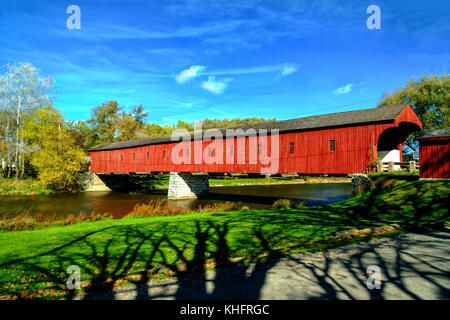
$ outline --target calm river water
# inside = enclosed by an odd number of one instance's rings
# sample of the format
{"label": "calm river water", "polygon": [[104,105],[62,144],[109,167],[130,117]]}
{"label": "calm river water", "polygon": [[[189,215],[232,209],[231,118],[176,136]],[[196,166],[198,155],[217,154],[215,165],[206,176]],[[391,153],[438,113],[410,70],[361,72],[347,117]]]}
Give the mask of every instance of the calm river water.
{"label": "calm river water", "polygon": [[[73,194],[61,194],[49,196],[16,196],[0,197],[0,216],[12,216],[27,212],[31,215],[36,214],[65,216],[71,213],[76,215],[81,212],[88,214],[93,212],[98,213],[108,213],[116,218],[120,218],[132,210],[136,204],[145,203],[153,199],[166,198],[166,191],[143,193],[107,192],[92,192]],[[328,183],[326,184],[295,184],[223,187],[211,187],[209,196],[203,199],[191,200],[171,200],[170,204],[174,206],[180,206],[188,208],[197,208],[207,203],[223,202],[225,201],[240,202],[252,209],[269,208],[276,199],[287,198],[298,202],[305,201],[308,206],[336,202],[351,197],[351,183]]]}

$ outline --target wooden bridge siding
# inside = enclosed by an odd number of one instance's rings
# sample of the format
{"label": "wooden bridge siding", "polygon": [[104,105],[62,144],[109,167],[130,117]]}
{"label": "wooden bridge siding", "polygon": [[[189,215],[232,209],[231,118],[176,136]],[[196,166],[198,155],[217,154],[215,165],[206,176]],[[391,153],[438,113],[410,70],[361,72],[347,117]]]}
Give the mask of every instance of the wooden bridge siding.
{"label": "wooden bridge siding", "polygon": [[[281,135],[280,144],[280,171],[284,173],[291,173],[298,172],[308,174],[330,174],[356,172],[364,172],[370,160],[369,156],[376,144],[379,134],[384,130],[393,125],[389,124],[377,124],[379,125],[358,126],[341,128],[318,130]],[[294,142],[295,148],[293,154],[289,153],[289,142]],[[330,151],[330,140],[335,140],[335,152]]]}
{"label": "wooden bridge siding", "polygon": [[396,127],[399,123],[404,122],[408,122],[416,124],[422,129],[422,124],[418,118],[416,114],[410,105],[408,105],[398,116],[395,121],[394,124]]}
{"label": "wooden bridge siding", "polygon": [[[369,157],[382,131],[392,126],[392,124],[376,124],[288,133],[279,134],[280,154],[279,173],[331,174],[336,173],[364,172],[369,162]],[[255,137],[246,137],[225,140],[184,142],[189,146],[189,156],[191,160],[191,164],[176,165],[171,162],[170,155],[177,142],[165,144],[161,144],[122,149],[90,152],[92,162],[91,171],[96,172],[142,172],[161,171],[165,172],[172,171],[211,172],[238,172],[259,173],[262,167],[267,165],[255,164],[249,164],[249,147],[255,141]],[[223,152],[217,155],[223,159],[223,164],[194,164],[193,144],[202,144],[203,154],[207,156],[207,148],[220,142],[223,147]],[[245,146],[245,164],[237,164],[238,141],[244,140]],[[226,164],[226,153],[230,151],[229,146],[234,142],[234,165]],[[260,141],[255,144],[257,149],[258,143],[262,145],[263,153],[271,150],[271,140],[268,136],[265,143]],[[335,140],[335,152],[330,151],[330,140]],[[294,153],[290,153],[290,142],[294,142]],[[163,159],[163,150],[166,150],[166,157]],[[147,152],[151,154],[147,160]],[[135,160],[131,159],[135,153]],[[216,155],[213,151],[212,156]]]}
{"label": "wooden bridge siding", "polygon": [[420,141],[419,153],[420,165],[420,178],[450,178],[450,139],[435,139],[429,140]]}

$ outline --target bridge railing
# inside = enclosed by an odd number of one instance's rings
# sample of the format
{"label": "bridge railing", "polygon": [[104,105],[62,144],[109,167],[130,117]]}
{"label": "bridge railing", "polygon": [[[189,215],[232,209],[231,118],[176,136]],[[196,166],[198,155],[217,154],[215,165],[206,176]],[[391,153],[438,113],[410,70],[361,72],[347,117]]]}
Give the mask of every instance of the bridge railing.
{"label": "bridge railing", "polygon": [[412,172],[419,170],[419,165],[416,161],[402,162],[396,162],[392,161],[386,162],[379,160],[377,163],[377,172],[382,172],[386,171],[389,172],[397,170],[400,170]]}

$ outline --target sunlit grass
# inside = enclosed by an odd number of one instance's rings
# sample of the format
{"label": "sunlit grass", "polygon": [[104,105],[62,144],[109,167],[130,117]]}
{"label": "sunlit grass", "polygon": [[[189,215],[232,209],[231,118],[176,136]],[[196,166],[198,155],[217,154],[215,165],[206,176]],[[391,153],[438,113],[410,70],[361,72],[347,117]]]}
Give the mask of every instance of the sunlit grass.
{"label": "sunlit grass", "polygon": [[[361,229],[396,223],[405,231],[430,228],[436,223],[447,223],[450,191],[450,181],[413,181],[390,186],[376,187],[373,191],[327,206],[285,209],[245,210],[172,216],[128,217],[117,220],[102,220],[95,222],[80,222],[69,226],[30,231],[0,232],[0,295],[11,298],[26,297],[52,298],[69,294],[66,285],[67,275],[66,270],[69,265],[80,266],[85,290],[109,289],[119,284],[134,282],[132,276],[141,279],[180,276],[186,271],[203,270],[217,264],[256,261],[287,254],[325,249],[342,243],[322,242],[342,230]],[[363,241],[358,238],[350,241]]]}

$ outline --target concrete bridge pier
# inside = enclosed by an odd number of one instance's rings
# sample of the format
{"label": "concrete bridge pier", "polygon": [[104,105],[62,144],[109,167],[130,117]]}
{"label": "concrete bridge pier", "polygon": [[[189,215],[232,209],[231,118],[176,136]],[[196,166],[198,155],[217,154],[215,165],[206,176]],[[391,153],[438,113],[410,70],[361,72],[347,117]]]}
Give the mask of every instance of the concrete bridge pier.
{"label": "concrete bridge pier", "polygon": [[127,191],[135,189],[135,185],[130,180],[130,176],[127,174],[118,174],[114,175],[108,174],[97,174],[89,171],[83,175],[80,179],[80,183],[83,187],[84,190],[88,192],[93,191],[110,191],[114,190],[121,191]]}
{"label": "concrete bridge pier", "polygon": [[170,176],[168,194],[168,199],[194,199],[201,195],[209,193],[209,178],[208,174],[198,174],[179,172],[181,173],[174,172],[170,172]]}

